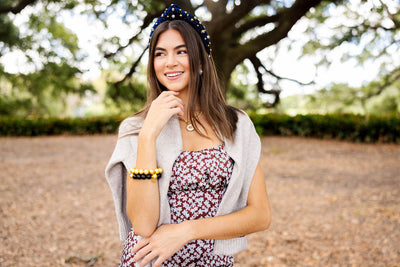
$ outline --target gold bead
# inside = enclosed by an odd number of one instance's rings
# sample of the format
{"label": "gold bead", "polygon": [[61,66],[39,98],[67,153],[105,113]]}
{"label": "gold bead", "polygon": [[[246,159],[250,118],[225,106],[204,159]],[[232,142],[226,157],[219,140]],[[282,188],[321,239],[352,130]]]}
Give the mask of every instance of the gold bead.
{"label": "gold bead", "polygon": [[152,168],[149,172],[151,172],[149,173],[153,175],[154,174],[154,170]]}
{"label": "gold bead", "polygon": [[140,169],[139,172],[139,174],[143,174],[144,170],[143,172],[143,169]]}
{"label": "gold bead", "polygon": [[152,177],[152,179],[157,179],[157,174],[153,174]]}
{"label": "gold bead", "polygon": [[146,168],[144,171],[145,176],[146,175],[150,174],[149,173],[149,172]]}
{"label": "gold bead", "polygon": [[139,170],[135,168],[134,170],[134,174],[139,174]]}

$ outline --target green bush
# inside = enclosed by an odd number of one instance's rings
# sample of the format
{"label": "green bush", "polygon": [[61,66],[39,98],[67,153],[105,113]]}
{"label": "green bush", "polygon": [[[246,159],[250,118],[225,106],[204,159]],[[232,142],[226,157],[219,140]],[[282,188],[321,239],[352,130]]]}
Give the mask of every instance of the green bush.
{"label": "green bush", "polygon": [[297,136],[344,140],[358,142],[391,142],[400,143],[400,119],[398,115],[382,116],[366,116],[350,114],[334,114],[322,115],[314,114],[293,116],[277,114],[258,114],[253,113],[249,114],[255,125],[257,132],[261,135]]}
{"label": "green bush", "polygon": [[[366,116],[349,114],[309,115],[299,115],[293,116],[277,114],[265,114],[249,113],[250,117],[254,122],[257,132],[261,135],[297,136],[330,139],[335,139],[359,142],[389,142],[400,143],[400,119],[398,115],[384,116]],[[114,117],[74,118],[67,118],[63,119],[57,118],[42,119],[42,118],[35,119],[4,117],[0,119],[0,136],[27,136],[50,135],[71,134],[76,135],[97,134],[116,133],[122,118]]]}
{"label": "green bush", "polygon": [[18,118],[10,117],[0,118],[0,136],[29,136],[50,135],[71,134],[76,135],[95,134],[116,133],[116,132],[121,121],[121,119],[116,117],[106,117],[84,118],[53,118],[45,119],[41,118],[35,119]]}

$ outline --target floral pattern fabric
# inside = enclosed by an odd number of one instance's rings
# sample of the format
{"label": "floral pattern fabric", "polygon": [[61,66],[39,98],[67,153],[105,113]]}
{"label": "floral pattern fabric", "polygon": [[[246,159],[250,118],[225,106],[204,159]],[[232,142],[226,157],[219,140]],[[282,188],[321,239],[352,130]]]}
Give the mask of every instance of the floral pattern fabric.
{"label": "floral pattern fabric", "polygon": [[[216,147],[197,151],[184,151],[179,155],[174,164],[170,181],[168,195],[168,200],[170,205],[171,217],[171,223],[178,223],[188,220],[192,220],[211,217],[215,216],[223,196],[229,183],[233,168],[233,161],[225,151],[223,144]],[[214,245],[214,240],[193,240],[185,245],[176,253],[161,265],[165,267],[182,266],[189,266],[193,267],[202,266],[233,266],[234,260],[232,256],[224,255],[217,255],[213,253]],[[137,242],[137,235],[131,231],[125,243],[121,258],[120,267],[134,266],[132,253],[129,252]]]}

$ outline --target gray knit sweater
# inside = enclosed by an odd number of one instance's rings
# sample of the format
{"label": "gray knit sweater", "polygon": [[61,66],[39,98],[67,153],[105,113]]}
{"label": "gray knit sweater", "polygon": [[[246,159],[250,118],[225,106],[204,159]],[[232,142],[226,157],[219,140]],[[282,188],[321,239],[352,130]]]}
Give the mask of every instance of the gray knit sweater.
{"label": "gray knit sweater", "polygon": [[[260,157],[261,147],[260,139],[249,117],[243,112],[238,112],[238,117],[237,128],[234,134],[234,143],[227,139],[224,140],[226,153],[234,160],[234,167],[230,182],[224,195],[217,212],[216,216],[228,214],[241,209],[246,206],[248,193],[251,181]],[[138,135],[144,119],[137,117],[129,117],[122,122],[119,129],[119,137],[114,151],[105,170],[105,175],[111,189],[118,221],[121,240],[125,240],[132,226],[126,214],[126,178],[127,170],[135,167]],[[167,196],[173,163],[182,151],[182,141],[179,123],[177,116],[175,114],[167,123],[156,140],[156,153],[157,163],[164,171],[161,179],[158,179],[160,199],[160,213],[158,225],[166,224],[170,224],[170,209]],[[221,255],[232,255],[241,251],[247,248],[247,242],[245,237],[240,237],[236,238],[223,240],[215,240],[214,253]]]}

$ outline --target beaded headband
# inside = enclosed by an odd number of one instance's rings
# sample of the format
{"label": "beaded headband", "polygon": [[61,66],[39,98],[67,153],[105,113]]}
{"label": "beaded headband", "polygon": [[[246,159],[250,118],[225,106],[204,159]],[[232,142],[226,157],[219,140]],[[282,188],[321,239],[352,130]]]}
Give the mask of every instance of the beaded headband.
{"label": "beaded headband", "polygon": [[149,44],[154,31],[162,22],[167,21],[178,20],[182,20],[186,22],[195,29],[197,33],[198,33],[202,40],[208,55],[212,52],[210,38],[200,20],[195,16],[187,12],[182,10],[178,5],[172,4],[171,6],[165,9],[165,10],[157,20],[152,27],[149,39]]}

